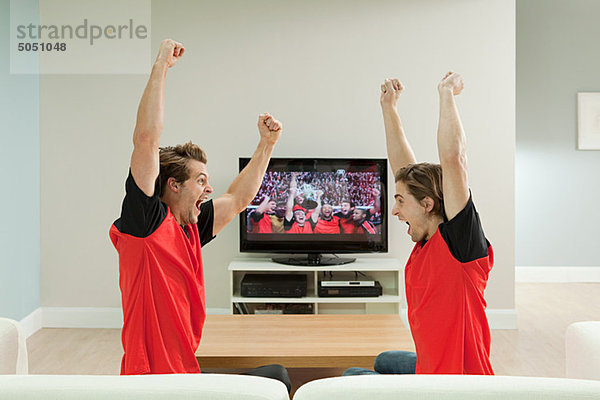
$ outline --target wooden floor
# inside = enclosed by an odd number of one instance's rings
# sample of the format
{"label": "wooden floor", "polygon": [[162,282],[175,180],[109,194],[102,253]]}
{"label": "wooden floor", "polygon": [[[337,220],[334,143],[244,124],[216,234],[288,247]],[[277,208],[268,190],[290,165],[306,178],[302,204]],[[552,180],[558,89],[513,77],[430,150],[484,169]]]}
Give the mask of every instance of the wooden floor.
{"label": "wooden floor", "polygon": [[[492,330],[492,364],[497,375],[510,375],[556,377],[564,377],[565,363],[564,336],[567,326],[572,322],[588,320],[600,320],[600,283],[575,283],[561,284],[538,283],[534,284],[516,284],[516,306],[518,314],[519,330]],[[29,369],[31,374],[119,374],[122,351],[120,340],[120,329],[42,329],[28,339]],[[306,368],[294,368],[289,370],[294,390],[304,383],[314,379],[340,375],[344,369]],[[205,372],[238,372],[231,370],[220,370],[212,369]]]}

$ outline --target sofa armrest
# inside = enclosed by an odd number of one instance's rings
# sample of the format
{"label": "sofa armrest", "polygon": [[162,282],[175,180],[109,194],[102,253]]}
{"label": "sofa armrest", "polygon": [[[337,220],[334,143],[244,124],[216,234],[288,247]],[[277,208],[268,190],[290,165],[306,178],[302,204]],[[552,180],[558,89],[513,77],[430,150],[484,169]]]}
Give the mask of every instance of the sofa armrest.
{"label": "sofa armrest", "polygon": [[565,337],[566,353],[566,375],[568,378],[600,380],[600,321],[573,322],[567,329]]}
{"label": "sofa armrest", "polygon": [[18,322],[11,319],[4,318],[0,318],[0,374],[28,374],[28,363],[26,343],[26,338],[23,330],[21,326]]}

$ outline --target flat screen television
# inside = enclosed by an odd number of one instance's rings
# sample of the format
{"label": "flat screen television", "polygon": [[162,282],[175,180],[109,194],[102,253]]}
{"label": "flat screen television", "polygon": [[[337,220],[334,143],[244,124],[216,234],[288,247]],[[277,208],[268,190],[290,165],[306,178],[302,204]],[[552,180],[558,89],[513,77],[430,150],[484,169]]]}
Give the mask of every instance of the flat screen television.
{"label": "flat screen television", "polygon": [[[356,259],[333,256],[325,257],[321,254],[388,252],[387,203],[387,159],[295,158],[272,158],[270,162],[257,195],[240,216],[240,252],[249,252],[301,254],[304,256],[272,258],[276,262],[295,265],[332,265],[350,263]],[[240,172],[248,163],[250,158],[239,158]]]}

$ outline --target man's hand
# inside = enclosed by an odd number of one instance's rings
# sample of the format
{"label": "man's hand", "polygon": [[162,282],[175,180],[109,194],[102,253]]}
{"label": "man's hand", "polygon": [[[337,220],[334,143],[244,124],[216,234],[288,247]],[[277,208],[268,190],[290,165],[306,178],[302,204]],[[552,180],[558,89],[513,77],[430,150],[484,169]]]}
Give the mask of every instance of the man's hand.
{"label": "man's hand", "polygon": [[381,86],[381,91],[380,102],[382,107],[389,106],[395,108],[400,94],[404,88],[398,79],[386,79],[384,83]]}
{"label": "man's hand", "polygon": [[282,125],[279,121],[274,119],[269,113],[259,114],[258,127],[261,138],[267,140],[271,144],[275,144],[278,140],[281,134],[282,130]]}
{"label": "man's hand", "polygon": [[182,57],[185,50],[182,44],[174,41],[170,39],[164,39],[161,43],[156,61],[156,63],[163,62],[169,68],[175,65],[180,58]]}
{"label": "man's hand", "polygon": [[378,198],[380,195],[381,194],[379,189],[375,188],[374,187],[371,191],[371,193],[374,198]]}
{"label": "man's hand", "polygon": [[442,80],[438,85],[438,91],[441,93],[446,90],[450,90],[453,95],[457,95],[461,93],[464,88],[464,84],[462,76],[460,74],[450,71],[445,76]]}

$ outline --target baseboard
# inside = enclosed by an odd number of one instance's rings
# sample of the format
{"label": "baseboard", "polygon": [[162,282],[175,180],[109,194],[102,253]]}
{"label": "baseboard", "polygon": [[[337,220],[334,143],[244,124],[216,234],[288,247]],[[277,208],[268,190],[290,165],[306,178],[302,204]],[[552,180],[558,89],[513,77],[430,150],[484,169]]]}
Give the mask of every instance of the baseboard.
{"label": "baseboard", "polygon": [[562,267],[542,266],[517,266],[515,269],[515,282],[520,283],[535,282],[544,283],[559,282],[566,283],[584,282],[587,283],[600,283],[600,266],[589,266],[585,267],[573,266]]}
{"label": "baseboard", "polygon": [[[29,315],[20,321],[23,326],[25,332],[28,337],[41,328],[113,328],[118,329],[122,327],[123,322],[122,312],[121,308],[91,308],[69,307],[42,307],[37,309]],[[517,329],[517,314],[515,309],[488,309],[486,312],[491,329]],[[207,308],[207,314],[229,314],[230,310],[226,308]],[[407,310],[403,308],[400,313],[401,318],[405,326],[409,329]]]}
{"label": "baseboard", "polygon": [[[122,308],[112,307],[100,308],[88,307],[42,307],[37,310],[39,322],[36,330],[42,327],[47,328],[111,328],[120,329],[123,324]],[[226,308],[207,308],[207,314],[229,314],[230,310]]]}
{"label": "baseboard", "polygon": [[[486,314],[490,328],[490,329],[495,330],[514,330],[518,329],[517,318],[517,314],[516,309],[487,309]],[[408,309],[401,309],[400,316],[405,326],[410,330],[408,319]]]}
{"label": "baseboard", "polygon": [[19,321],[27,338],[31,336],[40,329],[42,328],[42,309],[43,308],[39,307],[23,319]]}
{"label": "baseboard", "polygon": [[207,314],[216,315],[224,315],[231,314],[231,310],[228,308],[207,308]]}
{"label": "baseboard", "polygon": [[103,308],[85,307],[43,307],[43,328],[121,328],[123,324],[122,308],[113,308],[107,307]]}

